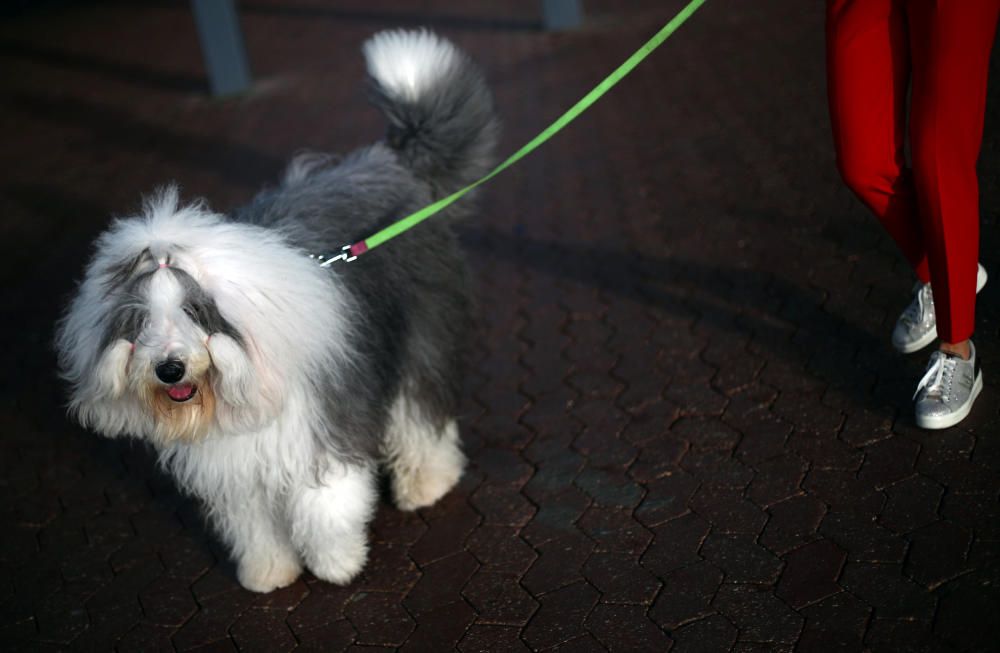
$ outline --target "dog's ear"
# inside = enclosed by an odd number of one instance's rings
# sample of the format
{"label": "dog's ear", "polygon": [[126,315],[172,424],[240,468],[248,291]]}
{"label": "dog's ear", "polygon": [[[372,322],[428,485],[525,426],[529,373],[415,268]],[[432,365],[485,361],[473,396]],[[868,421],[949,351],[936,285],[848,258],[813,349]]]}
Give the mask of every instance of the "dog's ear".
{"label": "dog's ear", "polygon": [[217,401],[216,413],[221,426],[226,430],[245,430],[259,428],[276,414],[281,398],[279,393],[272,389],[265,371],[256,364],[251,350],[253,342],[241,342],[230,336],[222,333],[211,334],[206,344],[214,369],[212,384]]}
{"label": "dog's ear", "polygon": [[120,434],[124,429],[126,421],[123,413],[115,408],[124,395],[128,382],[128,368],[133,350],[133,344],[127,340],[121,339],[111,343],[99,356],[91,372],[74,383],[68,411],[84,426],[94,428],[103,434],[110,437]]}
{"label": "dog's ear", "polygon": [[133,343],[123,339],[119,339],[107,347],[100,357],[93,375],[93,382],[91,388],[82,388],[93,400],[114,399],[120,398],[124,392],[127,384],[127,368],[134,349]]}
{"label": "dog's ear", "polygon": [[206,344],[216,372],[213,379],[215,391],[219,399],[229,405],[240,408],[251,406],[259,391],[254,366],[247,352],[234,338],[222,333],[215,333],[210,336]]}

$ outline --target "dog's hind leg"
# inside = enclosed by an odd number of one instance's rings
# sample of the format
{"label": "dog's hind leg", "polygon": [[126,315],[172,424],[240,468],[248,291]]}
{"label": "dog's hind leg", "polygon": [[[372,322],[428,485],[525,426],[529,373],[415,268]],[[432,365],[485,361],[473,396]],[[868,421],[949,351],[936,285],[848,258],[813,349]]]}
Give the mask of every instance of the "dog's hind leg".
{"label": "dog's hind leg", "polygon": [[466,460],[460,449],[458,428],[454,419],[447,419],[441,426],[437,426],[427,417],[416,404],[401,394],[393,405],[384,447],[385,460],[392,477],[391,484],[396,505],[403,510],[414,510],[431,505],[452,489],[461,476]]}

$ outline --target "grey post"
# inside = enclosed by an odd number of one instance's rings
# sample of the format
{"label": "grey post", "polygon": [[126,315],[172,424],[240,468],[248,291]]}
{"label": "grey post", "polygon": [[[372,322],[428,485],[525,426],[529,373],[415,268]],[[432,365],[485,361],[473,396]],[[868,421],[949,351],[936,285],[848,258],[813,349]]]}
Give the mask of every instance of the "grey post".
{"label": "grey post", "polygon": [[583,13],[580,0],[543,0],[543,20],[545,29],[551,31],[568,30],[580,27]]}
{"label": "grey post", "polygon": [[210,82],[212,94],[216,96],[224,96],[242,92],[250,86],[251,76],[234,0],[191,0],[191,5]]}

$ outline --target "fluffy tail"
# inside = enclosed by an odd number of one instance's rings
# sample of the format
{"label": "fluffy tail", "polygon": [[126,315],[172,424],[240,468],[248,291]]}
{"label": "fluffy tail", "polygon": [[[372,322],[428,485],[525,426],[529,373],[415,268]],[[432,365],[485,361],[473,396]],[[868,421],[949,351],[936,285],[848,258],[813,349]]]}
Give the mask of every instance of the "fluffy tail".
{"label": "fluffy tail", "polygon": [[426,30],[415,31],[393,30],[378,33],[364,44],[363,50],[374,92],[373,101],[386,115],[390,123],[387,140],[413,172],[431,184],[436,197],[444,196],[476,180],[488,171],[491,164],[499,128],[494,112],[492,97],[479,70],[468,57],[451,43]]}

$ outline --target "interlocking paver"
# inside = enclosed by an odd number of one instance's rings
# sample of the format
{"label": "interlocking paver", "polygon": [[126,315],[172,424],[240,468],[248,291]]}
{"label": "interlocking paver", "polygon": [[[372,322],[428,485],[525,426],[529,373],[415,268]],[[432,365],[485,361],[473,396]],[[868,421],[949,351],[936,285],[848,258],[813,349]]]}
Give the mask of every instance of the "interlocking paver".
{"label": "interlocking paver", "polygon": [[901,574],[901,565],[883,563],[849,562],[844,567],[839,583],[846,589],[865,601],[875,609],[875,616],[881,618],[921,620],[932,614],[936,604],[936,596],[922,591],[921,587]]}
{"label": "interlocking paver", "polygon": [[846,553],[827,540],[817,540],[792,551],[785,556],[785,568],[776,589],[776,594],[794,608],[798,609],[842,591],[837,582],[846,559]]}
{"label": "interlocking paver", "polygon": [[453,603],[454,598],[468,582],[480,565],[471,553],[461,552],[452,556],[435,562],[423,568],[420,579],[407,595],[403,602],[404,607],[412,614],[418,617],[423,612]]}
{"label": "interlocking paver", "polygon": [[896,532],[909,532],[937,520],[940,500],[945,490],[935,482],[921,475],[915,475],[894,484],[886,489],[888,500],[881,514],[879,521],[882,525]]}
{"label": "interlocking paver", "polygon": [[532,648],[539,649],[551,647],[564,643],[586,633],[585,621],[599,599],[599,592],[585,582],[577,582],[548,593],[539,599],[540,608],[523,631],[523,638]]}
{"label": "interlocking paver", "polygon": [[782,573],[782,561],[756,541],[752,535],[733,535],[712,533],[706,539],[701,548],[701,555],[725,572],[727,581],[773,585]]}
{"label": "interlocking paver", "polygon": [[463,638],[459,643],[457,649],[463,653],[474,653],[482,651],[496,651],[500,653],[526,652],[531,650],[518,637],[520,629],[515,627],[476,624],[470,627]]}
{"label": "interlocking paver", "polygon": [[801,483],[804,478],[809,465],[804,459],[793,453],[785,453],[757,464],[755,468],[756,473],[748,488],[747,493],[748,498],[758,505],[766,507],[802,493]]}
{"label": "interlocking paver", "polygon": [[634,565],[634,557],[627,553],[599,552],[593,554],[584,565],[583,572],[586,579],[601,592],[603,603],[651,604],[663,583],[641,566]]}
{"label": "interlocking paver", "polygon": [[290,651],[296,648],[297,642],[285,621],[285,611],[251,609],[245,613],[231,626],[230,631],[232,637],[240,651]]}
{"label": "interlocking paver", "polygon": [[139,598],[146,620],[153,624],[169,626],[179,626],[186,622],[198,609],[198,605],[195,601],[194,596],[188,591],[189,583],[185,580],[170,576],[162,576],[141,591]]}
{"label": "interlocking paver", "polygon": [[[740,489],[728,486],[723,487],[702,485],[691,500],[691,506],[694,511],[711,522],[718,532],[732,534],[759,534],[767,521],[768,517],[766,512],[744,497]],[[747,478],[749,482],[751,470],[747,470]]]}
{"label": "interlocking paver", "polygon": [[490,571],[481,567],[462,591],[462,596],[476,609],[479,623],[524,626],[538,608],[538,602],[520,584],[516,575],[507,573]]}
{"label": "interlocking paver", "polygon": [[466,629],[475,621],[476,613],[468,604],[461,600],[445,605],[441,605],[419,615],[419,622],[416,630],[398,650],[405,651],[434,651],[455,650],[458,643],[465,633]]}
{"label": "interlocking paver", "polygon": [[942,587],[938,617],[934,625],[934,632],[957,648],[968,650],[984,650],[994,646],[1000,632],[995,617],[1000,603],[994,589],[1000,572],[995,563],[988,567],[960,577]]}
{"label": "interlocking paver", "polygon": [[711,604],[737,626],[740,632],[739,639],[748,642],[767,644],[778,644],[795,642],[799,637],[803,623],[803,617],[774,595],[772,591],[757,585],[723,583]]}
{"label": "interlocking paver", "polygon": [[860,515],[876,515],[880,513],[886,499],[884,493],[876,489],[872,483],[858,480],[855,473],[838,470],[812,469],[803,482],[804,489],[821,500],[833,509],[850,512]]}
{"label": "interlocking paver", "polygon": [[582,573],[582,566],[587,561],[595,547],[593,541],[577,531],[576,533],[552,540],[537,547],[539,557],[523,577],[521,583],[537,597],[583,578]]}
{"label": "interlocking paver", "polygon": [[679,517],[688,512],[689,500],[699,486],[699,481],[681,469],[664,470],[659,477],[646,484],[647,493],[639,507],[634,512],[636,519],[647,527],[651,528],[671,519]]}
{"label": "interlocking paver", "polygon": [[770,506],[768,510],[770,517],[759,539],[761,543],[777,554],[782,555],[787,551],[815,538],[827,509],[823,503],[814,497],[807,495],[800,495]]}
{"label": "interlocking paver", "polygon": [[710,494],[710,498],[696,499],[700,504],[707,507],[715,500],[715,494],[709,487],[716,489],[720,494],[734,494],[722,488],[743,489],[753,480],[754,470],[732,456],[731,451],[711,449],[707,450],[689,450],[681,462],[681,467],[689,473],[701,479],[711,478],[711,486],[703,486],[702,490]]}
{"label": "interlocking paver", "polygon": [[227,631],[251,605],[254,597],[244,592],[235,590],[214,596],[210,599],[199,602],[200,609],[195,615],[176,631],[171,639],[179,650],[189,650],[230,638]]}
{"label": "interlocking paver", "polygon": [[672,631],[685,624],[708,616],[714,613],[711,604],[724,578],[723,571],[708,562],[698,562],[673,571],[663,576],[664,587],[649,612],[650,616],[666,630]]}
{"label": "interlocking paver", "polygon": [[646,610],[642,606],[601,604],[594,608],[585,621],[588,630],[610,651],[641,652],[639,651],[660,652],[669,650],[672,644],[671,638],[652,622],[646,614]]}
{"label": "interlocking paver", "polygon": [[927,587],[932,589],[966,571],[966,560],[972,540],[972,534],[953,523],[945,521],[937,521],[910,534],[910,545],[904,569],[908,576]]}
{"label": "interlocking paver", "polygon": [[872,609],[866,604],[847,592],[840,592],[800,610],[806,620],[798,645],[803,650],[830,651],[850,651],[863,650],[863,640],[870,621]]}
{"label": "interlocking paver", "polygon": [[641,562],[644,567],[661,578],[675,569],[700,560],[699,551],[705,539],[711,530],[711,524],[693,512],[663,524],[653,529],[654,537],[653,541],[641,558]]}
{"label": "interlocking paver", "polygon": [[886,619],[876,618],[870,622],[865,640],[865,644],[868,650],[879,653],[888,653],[902,649],[919,653],[929,653],[933,651],[950,650],[957,650],[945,644],[934,636],[928,624],[920,620],[900,619]]}
{"label": "interlocking paver", "polygon": [[908,548],[908,542],[877,524],[874,517],[849,513],[832,512],[823,517],[819,530],[820,534],[829,539],[848,552],[849,559],[876,563],[895,562],[902,562]]}
{"label": "interlocking paver", "polygon": [[[3,257],[0,422],[0,639],[9,650],[428,650],[915,651],[986,650],[995,641],[1000,581],[1000,390],[991,371],[1000,340],[998,290],[991,282],[979,297],[976,342],[985,363],[986,387],[970,418],[957,428],[931,433],[916,428],[907,402],[924,359],[897,356],[886,340],[911,284],[904,260],[836,174],[825,99],[822,4],[787,0],[705,5],[683,29],[573,125],[481,190],[479,213],[458,225],[481,301],[459,418],[469,466],[458,487],[433,508],[404,514],[382,500],[372,525],[368,567],[349,587],[334,587],[309,576],[264,598],[238,587],[234,566],[194,500],[184,497],[142,444],[98,439],[67,423],[50,347],[52,326],[107,217],[133,211],[141,194],[170,180],[224,212],[276,180],[287,157],[303,148],[341,152],[379,137],[385,126],[364,98],[360,42],[383,27],[426,25],[452,39],[482,64],[504,126],[499,154],[510,153],[588,90],[683,4],[682,0],[587,1],[585,29],[553,34],[540,29],[537,3],[421,3],[419,10],[397,0],[336,4],[263,0],[240,4],[240,19],[258,85],[239,99],[210,100],[190,8],[186,3],[15,3],[0,26]],[[982,263],[999,270],[1000,84],[991,84],[981,160]],[[999,50],[995,51],[991,82],[1000,79]]]}
{"label": "interlocking paver", "polygon": [[340,619],[310,631],[304,634],[297,635],[300,644],[296,651],[314,651],[318,653],[331,650],[346,650],[355,640],[358,634],[347,619]]}
{"label": "interlocking paver", "polygon": [[728,650],[736,643],[737,628],[724,617],[720,615],[714,615],[686,625],[671,633],[676,645],[670,650],[674,653],[709,653],[713,651]]}
{"label": "interlocking paver", "polygon": [[344,609],[345,615],[357,632],[357,644],[394,647],[403,645],[415,627],[413,619],[404,608],[402,604],[402,596],[393,593],[381,592],[355,594],[348,602]]}
{"label": "interlocking paver", "polygon": [[593,540],[599,550],[605,551],[626,552],[634,558],[641,555],[647,548],[653,536],[644,526],[633,518],[628,509],[592,507],[583,514],[578,522],[579,528]]}

